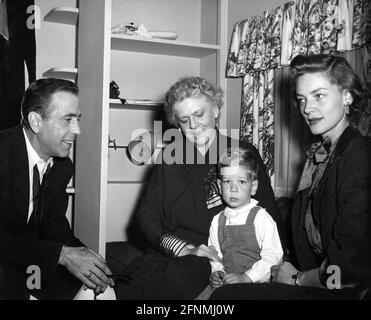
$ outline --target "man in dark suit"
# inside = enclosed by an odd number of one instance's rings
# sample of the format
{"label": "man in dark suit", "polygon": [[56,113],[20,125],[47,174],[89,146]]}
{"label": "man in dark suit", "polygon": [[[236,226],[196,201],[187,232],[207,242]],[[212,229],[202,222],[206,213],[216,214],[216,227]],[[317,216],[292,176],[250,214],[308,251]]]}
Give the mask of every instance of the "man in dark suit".
{"label": "man in dark suit", "polygon": [[68,197],[65,190],[73,174],[73,166],[69,156],[73,143],[80,132],[79,121],[81,116],[79,106],[77,85],[69,81],[57,79],[41,79],[32,83],[25,93],[22,103],[22,124],[0,133],[0,298],[20,299],[32,296],[41,299],[73,299],[83,285],[92,289],[97,293],[102,293],[108,285],[113,286],[113,282],[109,277],[111,272],[102,257],[85,247],[83,243],[75,237],[65,216],[68,203]]}

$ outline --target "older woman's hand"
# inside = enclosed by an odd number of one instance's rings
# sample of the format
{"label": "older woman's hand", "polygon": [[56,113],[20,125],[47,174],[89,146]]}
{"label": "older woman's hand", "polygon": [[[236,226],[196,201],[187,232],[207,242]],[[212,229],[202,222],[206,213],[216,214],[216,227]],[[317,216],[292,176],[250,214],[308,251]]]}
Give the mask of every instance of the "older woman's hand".
{"label": "older woman's hand", "polygon": [[209,260],[217,262],[222,262],[216,250],[213,246],[207,246],[203,244],[199,245],[201,246],[188,245],[184,248],[179,256],[187,255],[190,254],[202,257],[207,257]]}
{"label": "older woman's hand", "polygon": [[271,269],[271,282],[284,283],[284,284],[295,285],[295,281],[293,277],[295,275],[299,272],[291,263],[287,262],[283,262],[282,264],[272,266]]}

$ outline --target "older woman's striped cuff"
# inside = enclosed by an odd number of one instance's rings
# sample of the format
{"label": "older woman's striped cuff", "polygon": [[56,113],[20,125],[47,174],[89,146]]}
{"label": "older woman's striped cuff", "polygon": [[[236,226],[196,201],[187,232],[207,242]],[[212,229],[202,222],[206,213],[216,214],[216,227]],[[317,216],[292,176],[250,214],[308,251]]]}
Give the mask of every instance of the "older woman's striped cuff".
{"label": "older woman's striped cuff", "polygon": [[170,256],[177,257],[180,253],[182,250],[188,243],[182,239],[176,236],[169,234],[163,234],[160,238],[160,247],[165,255]]}

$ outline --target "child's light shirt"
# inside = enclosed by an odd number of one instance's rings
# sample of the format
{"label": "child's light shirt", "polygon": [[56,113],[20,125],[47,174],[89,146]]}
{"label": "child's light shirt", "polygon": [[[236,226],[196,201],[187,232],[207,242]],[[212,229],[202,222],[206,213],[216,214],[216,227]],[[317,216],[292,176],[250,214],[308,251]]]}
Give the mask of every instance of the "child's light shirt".
{"label": "child's light shirt", "polygon": [[[261,250],[260,255],[261,259],[255,263],[253,265],[245,274],[254,282],[265,282],[269,281],[270,275],[270,270],[272,266],[281,263],[283,252],[276,224],[275,222],[263,207],[256,215],[254,222],[255,232],[258,245]],[[208,244],[210,246],[214,246],[217,251],[220,258],[223,258],[218,239],[218,223],[220,214],[224,214],[226,217],[226,225],[244,225],[251,209],[259,204],[255,199],[251,199],[249,204],[237,209],[234,209],[227,207],[213,218],[210,229]],[[212,272],[223,270],[224,272],[224,267],[221,263],[212,261],[211,264]]]}

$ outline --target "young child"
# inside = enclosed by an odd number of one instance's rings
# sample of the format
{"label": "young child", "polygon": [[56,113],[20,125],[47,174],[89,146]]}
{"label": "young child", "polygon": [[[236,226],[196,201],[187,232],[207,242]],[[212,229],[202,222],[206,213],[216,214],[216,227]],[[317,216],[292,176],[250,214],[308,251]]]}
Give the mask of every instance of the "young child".
{"label": "young child", "polygon": [[258,167],[257,160],[253,153],[240,147],[239,149],[228,149],[222,156],[219,163],[219,173],[222,197],[226,205],[225,209],[213,218],[210,229],[208,245],[214,247],[223,263],[211,261],[210,286],[199,295],[198,299],[202,300],[208,298],[216,288],[226,284],[243,283],[268,282],[270,278],[270,270],[272,266],[280,263],[283,255],[281,244],[276,224],[264,208],[258,206],[258,202],[250,197],[255,195],[258,185],[257,177]]}

